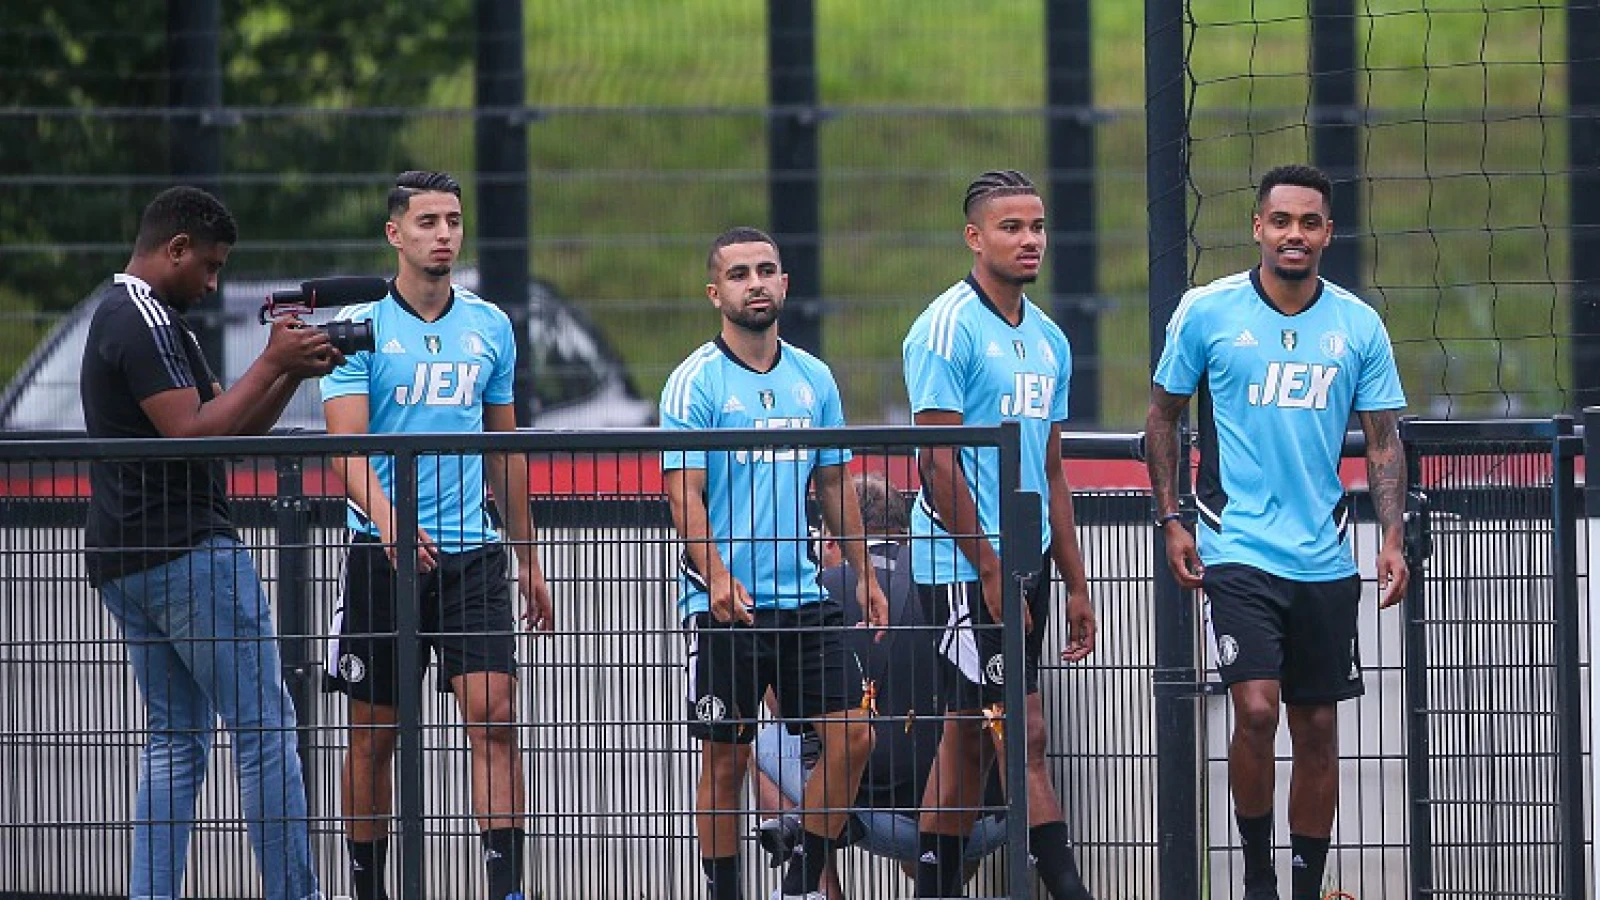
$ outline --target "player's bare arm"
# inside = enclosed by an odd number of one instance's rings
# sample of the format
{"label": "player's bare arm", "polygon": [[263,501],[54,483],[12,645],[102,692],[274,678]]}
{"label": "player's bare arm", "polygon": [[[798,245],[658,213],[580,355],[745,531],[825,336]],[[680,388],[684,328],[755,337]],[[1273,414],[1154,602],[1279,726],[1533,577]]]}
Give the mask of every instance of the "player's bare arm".
{"label": "player's bare arm", "polygon": [[1406,459],[1398,431],[1398,412],[1393,409],[1359,413],[1366,442],[1366,456],[1369,491],[1382,535],[1382,542],[1377,562],[1377,574],[1380,592],[1379,608],[1386,608],[1398,602],[1404,594],[1409,575],[1403,552],[1403,523],[1407,476]]}
{"label": "player's bare arm", "polygon": [[[927,497],[960,551],[979,573],[985,604],[994,622],[1002,622],[1001,597],[1001,566],[999,557],[991,543],[982,533],[976,503],[958,462],[959,449],[952,447],[924,447],[919,450],[918,458],[921,481]],[[963,414],[945,410],[925,410],[915,414],[914,421],[917,426],[958,426],[963,424]]]}
{"label": "player's bare arm", "polygon": [[754,603],[746,588],[728,570],[713,539],[705,499],[707,478],[705,469],[681,469],[665,472],[665,481],[675,528],[684,544],[691,563],[707,583],[710,612],[717,621],[750,624],[754,621],[751,613]]}
{"label": "player's bare arm", "polygon": [[[377,528],[391,563],[395,563],[395,548],[397,544],[396,517],[391,498],[385,494],[377,477],[365,456],[333,457],[331,464],[334,471],[344,483],[347,496]],[[362,393],[328,399],[323,405],[328,434],[369,434],[369,412],[368,397]],[[430,535],[419,526],[417,534],[417,568],[419,573],[431,572],[437,565],[439,552]]]}
{"label": "player's bare arm", "polygon": [[845,465],[818,466],[813,472],[812,479],[822,517],[829,534],[833,535],[849,565],[857,574],[858,602],[863,613],[865,624],[876,627],[888,625],[888,603],[869,560],[858,496]]}
{"label": "player's bare arm", "polygon": [[[522,620],[536,633],[548,634],[554,631],[555,617],[552,598],[533,542],[535,536],[530,507],[527,458],[523,453],[486,453],[487,479],[504,521],[507,535],[518,562],[517,580],[523,603]],[[516,431],[515,406],[506,404],[484,404],[484,425],[486,431]]]}
{"label": "player's bare arm", "polygon": [[1049,490],[1048,514],[1051,531],[1051,556],[1067,587],[1068,639],[1061,653],[1062,659],[1071,662],[1081,661],[1094,651],[1097,623],[1090,597],[1087,577],[1076,529],[1075,514],[1070,483],[1066,476],[1061,453],[1061,426],[1059,422],[1052,425],[1045,458],[1045,475]]}
{"label": "player's bare arm", "polygon": [[[1159,520],[1179,511],[1177,479],[1180,456],[1179,421],[1190,399],[1188,395],[1171,394],[1159,385],[1152,385],[1151,402],[1147,416],[1145,438],[1146,465]],[[1167,552],[1167,562],[1177,581],[1185,589],[1200,588],[1203,569],[1193,536],[1177,518],[1165,520],[1162,526]]]}

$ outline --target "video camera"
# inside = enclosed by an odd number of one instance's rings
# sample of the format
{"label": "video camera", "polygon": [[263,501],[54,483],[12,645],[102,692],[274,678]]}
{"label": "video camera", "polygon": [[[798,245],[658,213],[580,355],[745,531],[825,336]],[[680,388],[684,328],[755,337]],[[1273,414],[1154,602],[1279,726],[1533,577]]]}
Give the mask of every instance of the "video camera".
{"label": "video camera", "polygon": [[[257,314],[262,325],[287,316],[306,317],[319,308],[334,308],[351,304],[380,300],[389,293],[388,282],[379,277],[337,276],[304,281],[299,288],[272,292]],[[366,351],[374,351],[376,346],[371,320],[338,320],[319,326],[310,326],[326,333],[332,345],[345,355]]]}

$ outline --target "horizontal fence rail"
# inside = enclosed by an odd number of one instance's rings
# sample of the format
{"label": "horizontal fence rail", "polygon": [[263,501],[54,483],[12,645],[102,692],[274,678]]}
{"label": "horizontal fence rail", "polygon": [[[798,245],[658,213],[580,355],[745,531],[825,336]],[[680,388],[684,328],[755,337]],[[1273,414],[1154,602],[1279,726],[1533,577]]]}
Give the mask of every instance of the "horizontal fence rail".
{"label": "horizontal fence rail", "polygon": [[[414,467],[455,454],[526,453],[537,551],[557,603],[557,632],[548,639],[514,631],[516,758],[525,777],[528,897],[703,897],[692,803],[701,754],[687,730],[684,629],[674,613],[681,548],[665,493],[659,454],[675,449],[725,453],[853,447],[852,471],[879,473],[909,498],[918,485],[913,446],[996,447],[996,429],[850,429],[798,433],[532,432],[478,435],[323,436],[99,442],[64,435],[0,441],[0,769],[13,774],[0,789],[0,859],[95,858],[87,867],[1,866],[0,896],[111,896],[126,892],[140,750],[150,732],[119,629],[83,576],[83,536],[89,460],[225,459],[234,521],[272,605],[284,678],[299,721],[292,736],[304,763],[311,848],[328,896],[350,895],[340,772],[354,735],[345,698],[324,689],[349,545],[343,486],[330,467],[334,457],[409,459]],[[1569,687],[1590,674],[1587,627],[1545,632],[1561,639],[1541,646],[1487,637],[1526,615],[1531,636],[1565,592],[1587,624],[1588,531],[1575,488],[1561,496],[1548,481],[1579,444],[1545,423],[1408,423],[1406,437],[1424,456],[1412,477],[1425,496],[1426,603],[1379,617],[1365,601],[1360,628],[1366,698],[1340,708],[1341,798],[1329,883],[1359,898],[1416,894],[1419,853],[1432,860],[1437,892],[1453,867],[1535,895],[1567,896],[1571,853],[1588,854],[1590,835],[1570,829],[1594,808],[1581,779],[1589,757],[1571,760],[1571,722],[1585,735],[1592,719],[1587,694]],[[1047,625],[1042,676],[1050,767],[1088,884],[1097,896],[1156,897],[1160,862],[1155,763],[1165,755],[1155,723],[1153,573],[1146,490],[1075,490],[1078,529],[1100,626],[1096,654],[1074,666],[1056,661],[1066,624],[1054,614]],[[412,710],[390,728],[400,740],[390,879],[415,895],[483,897],[480,824],[472,809],[473,737],[434,663]],[[187,866],[188,897],[259,895],[238,789],[239,735],[219,729]],[[1212,662],[1197,683],[1204,876],[1194,896],[1238,897],[1238,858],[1226,778],[1229,703],[1210,684]],[[910,884],[894,860],[856,847],[837,853],[839,880],[849,897],[910,895]],[[739,817],[746,885],[763,897],[777,885],[751,829],[791,803],[752,784]],[[1064,457],[1139,467],[1138,434],[1066,434]],[[989,855],[968,889],[973,896],[1029,896],[1006,850]],[[1367,503],[1356,488],[1355,552],[1366,578],[1378,537]],[[1548,548],[1563,516],[1576,522],[1571,584]],[[942,717],[935,708],[879,717],[877,729],[908,733]],[[767,710],[747,723],[775,737],[808,717]],[[889,628],[890,634],[936,636],[943,622]],[[1003,814],[1005,797],[988,792],[981,812]],[[1420,654],[1410,634],[1419,620],[1431,629]],[[420,619],[409,628],[424,643],[439,632]],[[1280,745],[1280,793],[1287,791],[1287,744]],[[1203,627],[1195,636],[1202,661],[1211,657]],[[1345,455],[1360,457],[1360,436],[1351,436]]]}

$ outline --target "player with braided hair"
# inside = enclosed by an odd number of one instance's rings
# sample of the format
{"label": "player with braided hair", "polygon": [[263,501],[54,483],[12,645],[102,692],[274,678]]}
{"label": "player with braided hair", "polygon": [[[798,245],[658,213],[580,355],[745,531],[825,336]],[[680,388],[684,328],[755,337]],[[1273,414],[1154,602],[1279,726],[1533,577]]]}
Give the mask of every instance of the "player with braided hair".
{"label": "player with braided hair", "polygon": [[[1044,762],[1046,731],[1039,689],[1039,666],[1049,609],[1052,562],[1066,580],[1069,638],[1061,658],[1078,662],[1094,650],[1095,621],[1076,533],[1071,494],[1060,459],[1060,430],[1066,418],[1072,356],[1066,336],[1023,292],[1036,279],[1047,243],[1044,204],[1031,180],[1013,169],[985,172],[970,184],[964,200],[965,240],[975,259],[969,275],[939,296],[915,322],[903,344],[905,379],[917,426],[1021,424],[1022,488],[1040,495],[1042,528],[1036,546],[1041,560],[1025,596],[1026,657],[1024,667],[1030,854],[1047,889],[1056,900],[1089,899],[1072,853],[1063,814]],[[948,661],[944,705],[948,713],[935,766],[923,798],[917,897],[962,897],[962,857],[981,798],[983,777],[1003,737],[995,727],[984,737],[984,719],[997,724],[1003,709],[1006,669],[1001,646],[1001,571],[999,548],[999,456],[996,448],[923,447],[918,454],[923,487],[912,519],[913,573],[931,621],[947,621],[940,648]]]}

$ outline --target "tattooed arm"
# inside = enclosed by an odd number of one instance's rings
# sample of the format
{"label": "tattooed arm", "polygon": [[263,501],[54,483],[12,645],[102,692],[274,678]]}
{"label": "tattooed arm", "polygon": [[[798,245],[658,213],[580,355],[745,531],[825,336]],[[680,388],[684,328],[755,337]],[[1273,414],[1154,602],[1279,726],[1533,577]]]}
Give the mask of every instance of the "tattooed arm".
{"label": "tattooed arm", "polygon": [[1407,475],[1405,455],[1398,432],[1398,413],[1395,409],[1359,413],[1366,441],[1366,456],[1369,491],[1382,533],[1382,541],[1377,563],[1377,574],[1380,591],[1379,609],[1386,608],[1398,602],[1403,595],[1409,576],[1403,552],[1403,525]]}
{"label": "tattooed arm", "polygon": [[[1179,420],[1190,396],[1171,394],[1159,385],[1152,385],[1151,400],[1146,424],[1145,441],[1146,463],[1158,517],[1178,512],[1177,478],[1180,461]],[[1180,586],[1187,590],[1200,587],[1203,568],[1193,536],[1180,520],[1173,518],[1162,525],[1166,546],[1168,564]]]}

